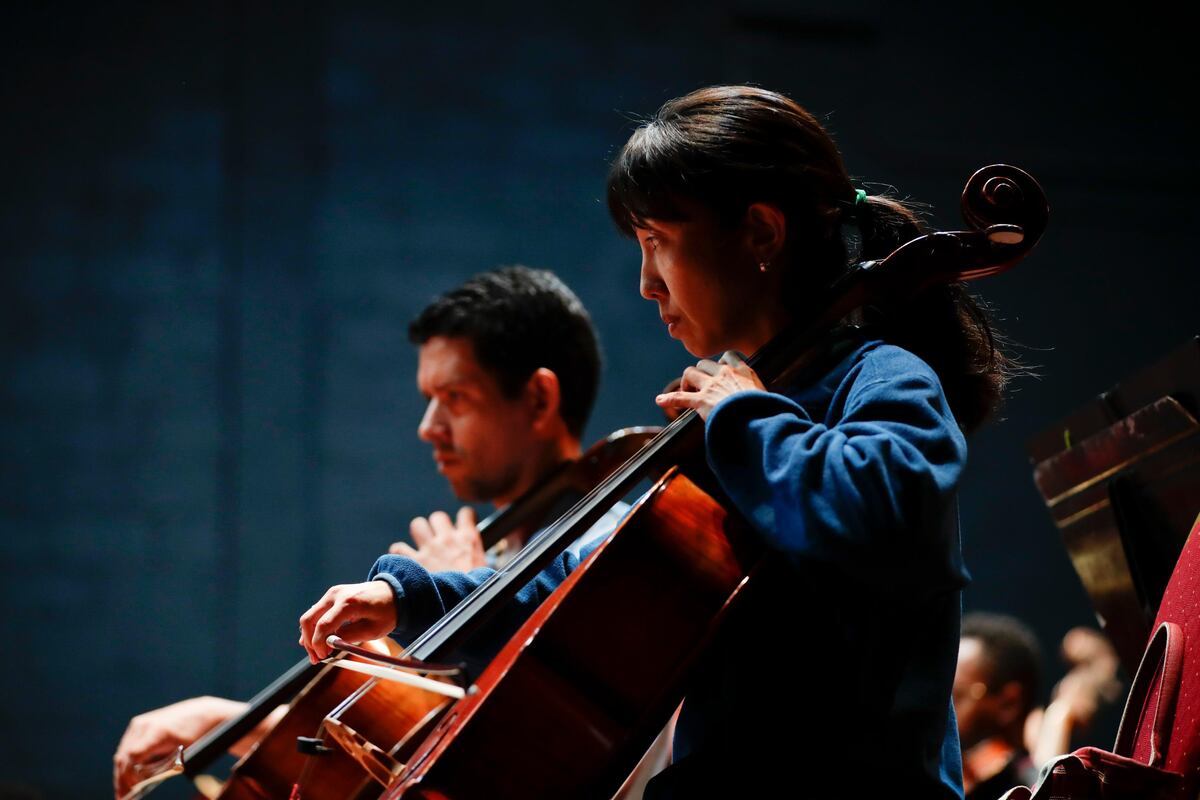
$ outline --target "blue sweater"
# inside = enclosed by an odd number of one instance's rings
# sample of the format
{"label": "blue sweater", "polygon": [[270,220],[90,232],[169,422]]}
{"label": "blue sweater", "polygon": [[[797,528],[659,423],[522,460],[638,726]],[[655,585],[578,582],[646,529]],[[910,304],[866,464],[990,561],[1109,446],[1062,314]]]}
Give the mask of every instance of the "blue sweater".
{"label": "blue sweater", "polygon": [[[707,460],[725,491],[782,561],[759,593],[733,618],[692,681],[677,728],[672,765],[648,785],[647,799],[767,792],[768,796],[961,798],[961,761],[950,695],[957,656],[961,589],[968,580],[959,547],[955,489],[966,459],[965,440],[949,410],[936,375],[921,359],[897,347],[875,341],[863,343],[828,372],[787,395],[745,391],[717,405],[706,424]],[[429,573],[407,559],[386,555],[373,566],[371,577],[389,581],[397,596],[402,640],[424,630],[490,574],[486,569],[466,574]],[[512,630],[579,562],[566,553],[524,588],[497,629]]]}

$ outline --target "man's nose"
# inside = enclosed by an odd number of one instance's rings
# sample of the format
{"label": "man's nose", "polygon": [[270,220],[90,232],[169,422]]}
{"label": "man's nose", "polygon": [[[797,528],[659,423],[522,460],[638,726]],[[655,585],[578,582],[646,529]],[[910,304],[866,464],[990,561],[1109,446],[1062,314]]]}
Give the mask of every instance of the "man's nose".
{"label": "man's nose", "polygon": [[440,405],[436,399],[430,399],[418,427],[418,436],[423,441],[435,444],[445,442],[448,429],[442,417]]}

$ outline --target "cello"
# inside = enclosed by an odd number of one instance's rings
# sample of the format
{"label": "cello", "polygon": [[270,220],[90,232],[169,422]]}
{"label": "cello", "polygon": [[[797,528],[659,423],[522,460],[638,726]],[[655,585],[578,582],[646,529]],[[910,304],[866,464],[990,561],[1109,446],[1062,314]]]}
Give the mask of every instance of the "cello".
{"label": "cello", "polygon": [[[773,567],[758,537],[728,504],[702,460],[700,421],[688,411],[552,526],[531,541],[520,555],[409,647],[408,659],[435,660],[452,648],[472,625],[508,599],[651,469],[667,471],[618,528],[535,612],[409,759],[399,765],[385,798],[560,797],[605,797],[611,794],[682,696],[688,673]],[[1011,167],[993,165],[974,174],[963,192],[963,213],[971,230],[933,233],[908,242],[883,260],[858,263],[798,316],[806,322],[776,337],[751,358],[752,369],[771,387],[784,387],[810,368],[836,324],[861,307],[903,302],[932,286],[984,277],[1009,269],[1030,252],[1044,231],[1048,213],[1042,188],[1026,173]],[[657,577],[665,572],[673,577],[666,588]]]}
{"label": "cello", "polygon": [[[335,664],[311,664],[305,657],[250,700],[242,713],[214,728],[189,746],[180,747],[162,759],[133,767],[138,781],[121,800],[140,800],[172,776],[184,775],[196,782],[208,767],[282,703],[290,703],[286,714],[234,767],[227,781],[204,793],[216,798],[287,797],[298,782],[320,788],[307,796],[335,800],[376,797],[391,777],[381,777],[378,765],[421,741],[417,734],[448,704],[445,695],[433,694],[353,670],[365,654],[379,658],[391,651],[381,644],[377,652],[356,648]],[[622,464],[659,431],[658,427],[632,427],[618,430],[591,446],[578,460],[565,463],[508,506],[493,513],[478,525],[485,550],[512,536],[524,538],[584,494]],[[423,664],[421,671],[441,676],[440,682],[461,672],[457,666]]]}

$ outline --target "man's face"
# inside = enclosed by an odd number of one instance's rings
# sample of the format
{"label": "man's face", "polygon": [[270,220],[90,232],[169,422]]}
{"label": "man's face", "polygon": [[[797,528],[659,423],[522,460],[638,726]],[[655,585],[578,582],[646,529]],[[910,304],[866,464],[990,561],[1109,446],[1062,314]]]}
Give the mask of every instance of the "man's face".
{"label": "man's face", "polygon": [[952,691],[952,697],[962,746],[964,750],[993,735],[996,729],[995,713],[989,692],[990,669],[982,643],[978,638],[964,637],[960,642],[959,656]]}
{"label": "man's face", "polygon": [[418,389],[428,402],[418,429],[419,438],[431,444],[438,471],[446,477],[456,495],[464,501],[489,501],[501,504],[510,502],[518,492],[523,463],[528,454],[534,435],[532,428],[533,416],[522,394],[510,399],[503,394],[497,379],[477,362],[472,343],[466,338],[434,336],[419,348],[417,381]]}

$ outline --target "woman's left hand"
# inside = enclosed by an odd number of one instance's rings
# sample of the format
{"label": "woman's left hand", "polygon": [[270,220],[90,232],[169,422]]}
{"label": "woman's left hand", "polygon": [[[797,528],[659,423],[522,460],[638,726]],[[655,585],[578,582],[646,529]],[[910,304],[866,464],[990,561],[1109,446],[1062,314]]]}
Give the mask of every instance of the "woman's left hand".
{"label": "woman's left hand", "polygon": [[727,351],[718,362],[707,359],[701,360],[696,366],[686,368],[682,376],[680,390],[661,394],[656,397],[656,404],[666,409],[693,409],[705,420],[717,404],[726,397],[740,392],[765,389],[764,384],[741,356],[733,351]]}

